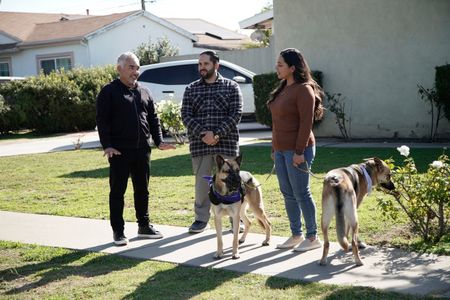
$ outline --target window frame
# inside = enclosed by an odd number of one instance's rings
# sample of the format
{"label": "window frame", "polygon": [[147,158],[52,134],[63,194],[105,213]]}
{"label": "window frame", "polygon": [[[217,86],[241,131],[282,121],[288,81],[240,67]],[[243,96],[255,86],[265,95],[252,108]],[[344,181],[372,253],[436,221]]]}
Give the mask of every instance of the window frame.
{"label": "window frame", "polygon": [[39,75],[42,69],[41,66],[41,61],[50,60],[54,60],[55,64],[55,68],[56,66],[56,59],[69,58],[70,60],[71,65],[70,63],[71,68],[69,69],[73,69],[74,65],[74,56],[73,52],[63,52],[59,53],[47,54],[36,55],[37,73]]}
{"label": "window frame", "polygon": [[0,59],[0,63],[4,63],[8,64],[8,72],[9,74],[4,76],[13,76],[12,71],[12,61],[10,57],[1,57]]}

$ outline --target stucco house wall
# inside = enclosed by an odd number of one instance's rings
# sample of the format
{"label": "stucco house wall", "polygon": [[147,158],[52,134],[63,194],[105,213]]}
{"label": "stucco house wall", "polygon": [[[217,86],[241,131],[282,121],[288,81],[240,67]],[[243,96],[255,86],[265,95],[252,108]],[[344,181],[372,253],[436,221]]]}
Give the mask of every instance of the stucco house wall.
{"label": "stucco house wall", "polygon": [[[417,83],[429,88],[434,86],[435,66],[450,63],[450,1],[442,0],[274,0],[274,26],[275,54],[286,47],[296,47],[303,53],[311,68],[322,71],[324,75],[324,89],[330,93],[342,93],[346,98],[346,114],[351,120],[350,130],[352,138],[421,138],[429,136],[431,117],[428,113],[430,107],[419,97]],[[315,131],[318,136],[340,136],[337,126],[334,121],[334,114],[327,112],[324,122]],[[439,127],[438,136],[450,138],[450,124],[444,117]]]}
{"label": "stucco house wall", "polygon": [[16,76],[27,76],[39,74],[39,68],[38,64],[37,57],[41,55],[52,55],[64,53],[70,53],[73,58],[73,62],[74,66],[85,66],[88,62],[88,55],[86,51],[86,47],[78,43],[49,47],[31,48],[16,53],[11,57],[12,65],[12,73]]}

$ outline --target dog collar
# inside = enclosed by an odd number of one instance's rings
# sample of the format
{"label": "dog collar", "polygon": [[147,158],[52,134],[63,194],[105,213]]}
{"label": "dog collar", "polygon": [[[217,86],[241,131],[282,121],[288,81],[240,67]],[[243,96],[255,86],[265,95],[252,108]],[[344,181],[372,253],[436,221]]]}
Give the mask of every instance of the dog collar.
{"label": "dog collar", "polygon": [[361,165],[360,168],[364,175],[367,182],[368,197],[369,195],[370,197],[370,195],[372,188],[372,180],[367,171],[364,165]]}
{"label": "dog collar", "polygon": [[216,191],[214,189],[214,177],[212,176],[201,176],[205,179],[209,181],[208,182],[210,189],[209,193],[209,197],[213,205],[218,205],[222,203],[225,204],[232,204],[242,200],[243,198],[243,192],[241,188],[237,191],[231,194],[227,195],[222,195]]}

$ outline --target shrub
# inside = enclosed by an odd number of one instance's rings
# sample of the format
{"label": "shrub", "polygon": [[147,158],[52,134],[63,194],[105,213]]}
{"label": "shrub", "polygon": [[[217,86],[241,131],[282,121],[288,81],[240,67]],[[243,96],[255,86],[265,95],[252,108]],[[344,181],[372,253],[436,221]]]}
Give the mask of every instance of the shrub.
{"label": "shrub", "polygon": [[80,92],[80,100],[74,109],[73,113],[79,117],[76,119],[73,127],[77,130],[92,130],[95,126],[96,122],[95,118],[96,114],[96,98],[102,87],[118,76],[114,65],[110,65],[105,67],[85,68],[77,68],[67,72],[66,74],[69,80],[75,83]]}
{"label": "shrub", "polygon": [[447,119],[450,121],[450,63],[445,65],[436,67],[435,80],[435,85],[437,97],[438,101],[443,105],[444,113]]}
{"label": "shrub", "polygon": [[179,51],[177,47],[172,46],[168,38],[164,38],[162,39],[158,39],[156,43],[152,43],[150,39],[148,43],[143,43],[140,45],[133,51],[138,58],[141,65],[151,64],[160,62],[161,57],[170,56],[174,56],[178,55]]}
{"label": "shrub", "polygon": [[396,191],[384,191],[394,196],[393,198],[382,199],[378,199],[379,206],[382,208],[384,214],[394,219],[402,212],[406,214],[410,221],[411,226],[414,232],[420,235],[424,242],[434,244],[438,243],[444,235],[449,233],[450,203],[450,161],[447,155],[443,154],[435,161],[431,164],[425,174],[418,174],[413,157],[409,157],[409,148],[405,146],[397,148],[402,156],[406,156],[402,166],[396,166],[391,158],[387,163],[391,166],[392,174],[392,179],[396,187]]}
{"label": "shrub", "polygon": [[97,94],[103,86],[117,76],[114,66],[86,68],[79,68],[68,71],[61,70],[57,72],[53,72],[48,75],[41,74],[35,77],[30,77],[25,80],[11,82],[0,85],[0,93],[3,97],[0,126],[0,133],[4,133],[27,128],[43,133],[55,133],[73,131],[90,130],[95,127],[95,103]]}
{"label": "shrub", "polygon": [[[270,97],[271,92],[278,86],[279,80],[276,73],[267,73],[265,74],[255,75],[253,78],[254,102],[255,102],[255,114],[257,122],[264,125],[271,127],[272,123],[271,115],[266,103]],[[320,86],[322,86],[322,71],[312,71],[313,78],[315,79]]]}
{"label": "shrub", "polygon": [[77,130],[77,119],[85,117],[76,114],[76,105],[80,103],[80,91],[74,82],[68,79],[64,73],[53,72],[48,75],[40,75],[26,80],[17,98],[22,102],[27,118],[27,122],[28,128],[32,128],[41,133],[67,132]]}
{"label": "shrub", "polygon": [[326,102],[324,105],[327,109],[335,114],[336,123],[338,127],[343,138],[347,141],[351,141],[351,131],[350,133],[351,125],[351,116],[346,116],[345,101],[346,98],[340,93],[330,94],[326,92],[325,94],[326,98]]}
{"label": "shrub", "polygon": [[438,129],[440,120],[444,117],[442,113],[443,109],[443,104],[439,100],[437,96],[436,89],[434,88],[428,89],[418,84],[418,92],[422,100],[430,103],[430,109],[429,114],[431,115],[430,138],[430,142],[434,142]]}
{"label": "shrub", "polygon": [[157,103],[156,108],[163,130],[170,134],[175,140],[179,144],[184,144],[186,139],[185,131],[185,127],[182,121],[181,114],[181,105],[171,100],[162,100],[161,102]]}
{"label": "shrub", "polygon": [[9,132],[27,128],[26,123],[26,116],[25,112],[23,108],[23,104],[18,100],[18,96],[24,81],[13,81],[1,84],[0,85],[0,133],[7,133]]}

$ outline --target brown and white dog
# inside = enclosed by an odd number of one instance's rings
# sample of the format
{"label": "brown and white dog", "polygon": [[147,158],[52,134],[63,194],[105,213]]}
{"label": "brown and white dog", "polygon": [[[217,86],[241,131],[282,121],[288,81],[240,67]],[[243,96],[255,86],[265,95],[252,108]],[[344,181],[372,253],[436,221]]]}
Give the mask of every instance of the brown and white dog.
{"label": "brown and white dog", "polygon": [[[240,170],[242,154],[235,159],[224,159],[221,155],[216,155],[217,172],[210,180],[210,184],[209,197],[212,203],[211,208],[215,217],[215,225],[217,236],[217,250],[214,258],[219,259],[224,256],[222,234],[222,217],[228,215],[232,218],[233,232],[232,259],[239,259],[238,245],[244,242],[249,231],[251,223],[246,212],[249,205],[259,223],[264,228],[266,236],[261,245],[265,246],[269,245],[271,234],[271,224],[266,215],[264,208],[262,197],[262,191],[259,182],[251,173]],[[243,234],[238,240],[240,219],[244,222],[245,228]]]}
{"label": "brown and white dog", "polygon": [[345,168],[333,169],[326,174],[323,184],[322,199],[322,218],[321,223],[324,240],[323,256],[320,261],[320,265],[326,265],[329,248],[328,230],[331,221],[334,215],[336,216],[336,230],[339,243],[346,252],[349,248],[347,237],[351,229],[352,245],[352,251],[356,265],[359,266],[363,264],[359,254],[359,247],[361,243],[358,238],[358,221],[357,210],[366,195],[370,194],[372,186],[379,184],[383,187],[389,190],[394,190],[395,187],[390,178],[390,169],[386,163],[377,157],[366,159],[365,162],[358,165],[355,164]]}

